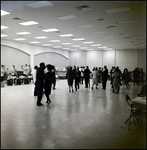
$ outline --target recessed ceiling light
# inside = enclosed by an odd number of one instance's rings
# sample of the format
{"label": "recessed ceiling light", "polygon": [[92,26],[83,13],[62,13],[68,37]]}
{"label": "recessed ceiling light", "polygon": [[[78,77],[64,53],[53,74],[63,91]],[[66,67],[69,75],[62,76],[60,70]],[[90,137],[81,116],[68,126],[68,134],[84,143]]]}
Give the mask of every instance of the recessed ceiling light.
{"label": "recessed ceiling light", "polygon": [[9,12],[2,10],[1,11],[1,16],[2,16],[10,14]]}
{"label": "recessed ceiling light", "polygon": [[22,35],[31,34],[30,32],[17,32],[16,34]]}
{"label": "recessed ceiling light", "polygon": [[130,7],[124,7],[120,8],[117,8],[105,10],[102,10],[102,12],[106,13],[104,14],[116,13],[120,12],[129,11],[131,10]]}
{"label": "recessed ceiling light", "polygon": [[14,39],[18,41],[26,40],[27,39],[21,38],[17,38],[19,39]]}
{"label": "recessed ceiling light", "polygon": [[60,42],[60,40],[50,40],[50,42]]}
{"label": "recessed ceiling light", "polygon": [[90,44],[95,43],[91,41],[89,42],[82,42],[85,44]]}
{"label": "recessed ceiling light", "polygon": [[58,35],[61,37],[70,37],[74,35],[72,34],[66,34],[62,35]]}
{"label": "recessed ceiling light", "polygon": [[41,43],[38,41],[32,41],[34,42],[29,42],[32,43]]}
{"label": "recessed ceiling light", "polygon": [[70,45],[72,43],[62,43],[62,45]]}
{"label": "recessed ceiling light", "polygon": [[79,38],[77,39],[71,39],[75,41],[81,41],[86,39],[82,38]]}
{"label": "recessed ceiling light", "polygon": [[9,27],[1,25],[1,29],[4,29],[9,28]]}
{"label": "recessed ceiling light", "polygon": [[18,23],[25,26],[39,24],[37,22],[33,21],[30,21],[26,22]]}
{"label": "recessed ceiling light", "polygon": [[93,44],[90,46],[101,46],[101,44]]}
{"label": "recessed ceiling light", "polygon": [[59,20],[67,20],[77,18],[76,16],[72,15],[67,15],[69,16],[64,16],[56,18]]}
{"label": "recessed ceiling light", "polygon": [[53,4],[47,1],[40,1],[38,2],[31,3],[29,4],[25,4],[28,6],[32,8],[40,8],[41,7],[52,6]]}
{"label": "recessed ceiling light", "polygon": [[41,44],[44,46],[51,46],[53,44]]}
{"label": "recessed ceiling light", "polygon": [[107,48],[107,46],[103,46],[101,47],[97,47],[100,48]]}
{"label": "recessed ceiling light", "polygon": [[5,37],[9,35],[1,34],[1,37]]}
{"label": "recessed ceiling light", "polygon": [[34,37],[37,39],[43,39],[48,37],[42,36],[40,37]]}
{"label": "recessed ceiling light", "polygon": [[60,31],[58,29],[54,28],[50,29],[45,29],[41,31],[48,32],[53,32]]}
{"label": "recessed ceiling light", "polygon": [[63,46],[52,46],[55,48],[61,48]]}

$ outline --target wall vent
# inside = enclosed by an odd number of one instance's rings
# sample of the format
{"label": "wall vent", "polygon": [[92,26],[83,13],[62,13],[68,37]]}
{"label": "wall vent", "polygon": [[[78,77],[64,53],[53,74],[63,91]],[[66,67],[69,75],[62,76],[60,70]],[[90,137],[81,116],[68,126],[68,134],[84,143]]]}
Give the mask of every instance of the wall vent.
{"label": "wall vent", "polygon": [[82,5],[84,6],[80,6],[74,7],[80,11],[88,11],[93,9],[91,8],[87,5]]}
{"label": "wall vent", "polygon": [[16,17],[12,19],[17,20],[19,21],[20,20],[23,20],[17,17]]}
{"label": "wall vent", "polygon": [[117,27],[116,26],[107,26],[108,29],[112,29]]}
{"label": "wall vent", "polygon": [[102,18],[96,20],[100,21],[104,21],[104,19]]}

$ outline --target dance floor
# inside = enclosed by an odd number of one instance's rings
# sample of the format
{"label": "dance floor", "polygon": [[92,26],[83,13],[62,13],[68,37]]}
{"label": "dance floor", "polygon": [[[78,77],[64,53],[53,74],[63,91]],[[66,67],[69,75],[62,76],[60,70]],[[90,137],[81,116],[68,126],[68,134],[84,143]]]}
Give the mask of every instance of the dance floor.
{"label": "dance floor", "polygon": [[80,84],[80,89],[77,91],[69,92],[67,82],[64,78],[56,81],[56,89],[51,91],[50,97],[53,102],[49,105],[46,104],[46,98],[43,94],[42,102],[43,106],[36,106],[37,97],[33,95],[34,89],[33,83],[22,85],[17,85],[1,87],[1,149],[146,149],[146,118],[143,122],[141,126],[135,125],[133,121],[131,123],[130,130],[128,130],[128,124],[124,123],[129,116],[129,109],[125,99],[125,95],[128,94],[133,100],[141,90],[141,85],[135,85],[130,82],[130,89],[126,89],[125,85],[121,85],[119,94],[113,93],[111,88],[110,81],[108,81],[106,90],[103,90],[101,84],[99,84],[98,89],[85,88],[85,84]]}

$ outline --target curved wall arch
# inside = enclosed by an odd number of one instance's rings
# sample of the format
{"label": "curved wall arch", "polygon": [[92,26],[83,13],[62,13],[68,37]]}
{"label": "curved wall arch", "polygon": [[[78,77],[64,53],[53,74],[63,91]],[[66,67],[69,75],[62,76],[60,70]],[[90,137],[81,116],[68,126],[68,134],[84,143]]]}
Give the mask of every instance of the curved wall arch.
{"label": "curved wall arch", "polygon": [[10,69],[12,65],[16,65],[15,66],[17,70],[21,70],[21,69],[20,65],[29,64],[30,64],[30,55],[22,50],[17,48],[5,45],[1,45],[1,64],[3,64],[7,67],[5,68],[9,68]]}
{"label": "curved wall arch", "polygon": [[45,53],[41,53],[34,55],[34,67],[35,65],[39,66],[40,63],[43,62],[46,64],[51,64],[55,66],[57,68],[59,69],[57,70],[63,70],[64,67],[68,65],[68,58],[63,55],[59,54],[60,53],[50,52],[43,52]]}

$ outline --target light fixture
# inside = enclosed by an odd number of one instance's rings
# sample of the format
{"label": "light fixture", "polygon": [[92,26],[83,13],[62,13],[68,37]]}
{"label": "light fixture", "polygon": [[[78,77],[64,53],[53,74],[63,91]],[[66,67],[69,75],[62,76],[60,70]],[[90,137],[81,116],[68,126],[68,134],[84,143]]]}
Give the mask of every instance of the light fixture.
{"label": "light fixture", "polygon": [[60,31],[58,29],[54,28],[50,29],[45,29],[41,31],[48,32],[53,32]]}
{"label": "light fixture", "polygon": [[2,16],[10,14],[9,12],[2,10],[1,11],[1,16]]}
{"label": "light fixture", "polygon": [[37,39],[43,39],[48,38],[44,36],[40,36],[42,37],[34,37]]}
{"label": "light fixture", "polygon": [[101,46],[101,44],[93,44],[90,46]]}
{"label": "light fixture", "polygon": [[4,29],[9,28],[9,27],[1,25],[1,29]]}
{"label": "light fixture", "polygon": [[1,37],[5,37],[9,35],[1,34]]}
{"label": "light fixture", "polygon": [[50,40],[50,42],[53,42],[51,43],[56,42],[60,42],[60,40]]}
{"label": "light fixture", "polygon": [[44,46],[51,46],[53,44],[41,44]]}
{"label": "light fixture", "polygon": [[23,35],[32,34],[29,32],[18,32],[15,34]]}
{"label": "light fixture", "polygon": [[30,21],[26,22],[22,22],[18,24],[20,24],[25,26],[39,24],[37,22],[33,21]]}
{"label": "light fixture", "polygon": [[41,43],[38,41],[32,41],[34,42],[29,42],[34,44],[37,43]]}
{"label": "light fixture", "polygon": [[90,44],[95,43],[91,41],[89,42],[82,42],[85,44]]}
{"label": "light fixture", "polygon": [[13,39],[18,41],[27,40],[23,38],[19,38],[17,39]]}
{"label": "light fixture", "polygon": [[107,48],[107,46],[104,46],[100,47],[97,48],[104,48],[102,49]]}
{"label": "light fixture", "polygon": [[70,45],[72,43],[62,43],[62,45]]}
{"label": "light fixture", "polygon": [[82,38],[78,38],[76,39],[71,39],[75,41],[81,41],[86,39]]}
{"label": "light fixture", "polygon": [[61,37],[70,37],[74,35],[71,34],[67,34],[63,35],[58,35]]}

